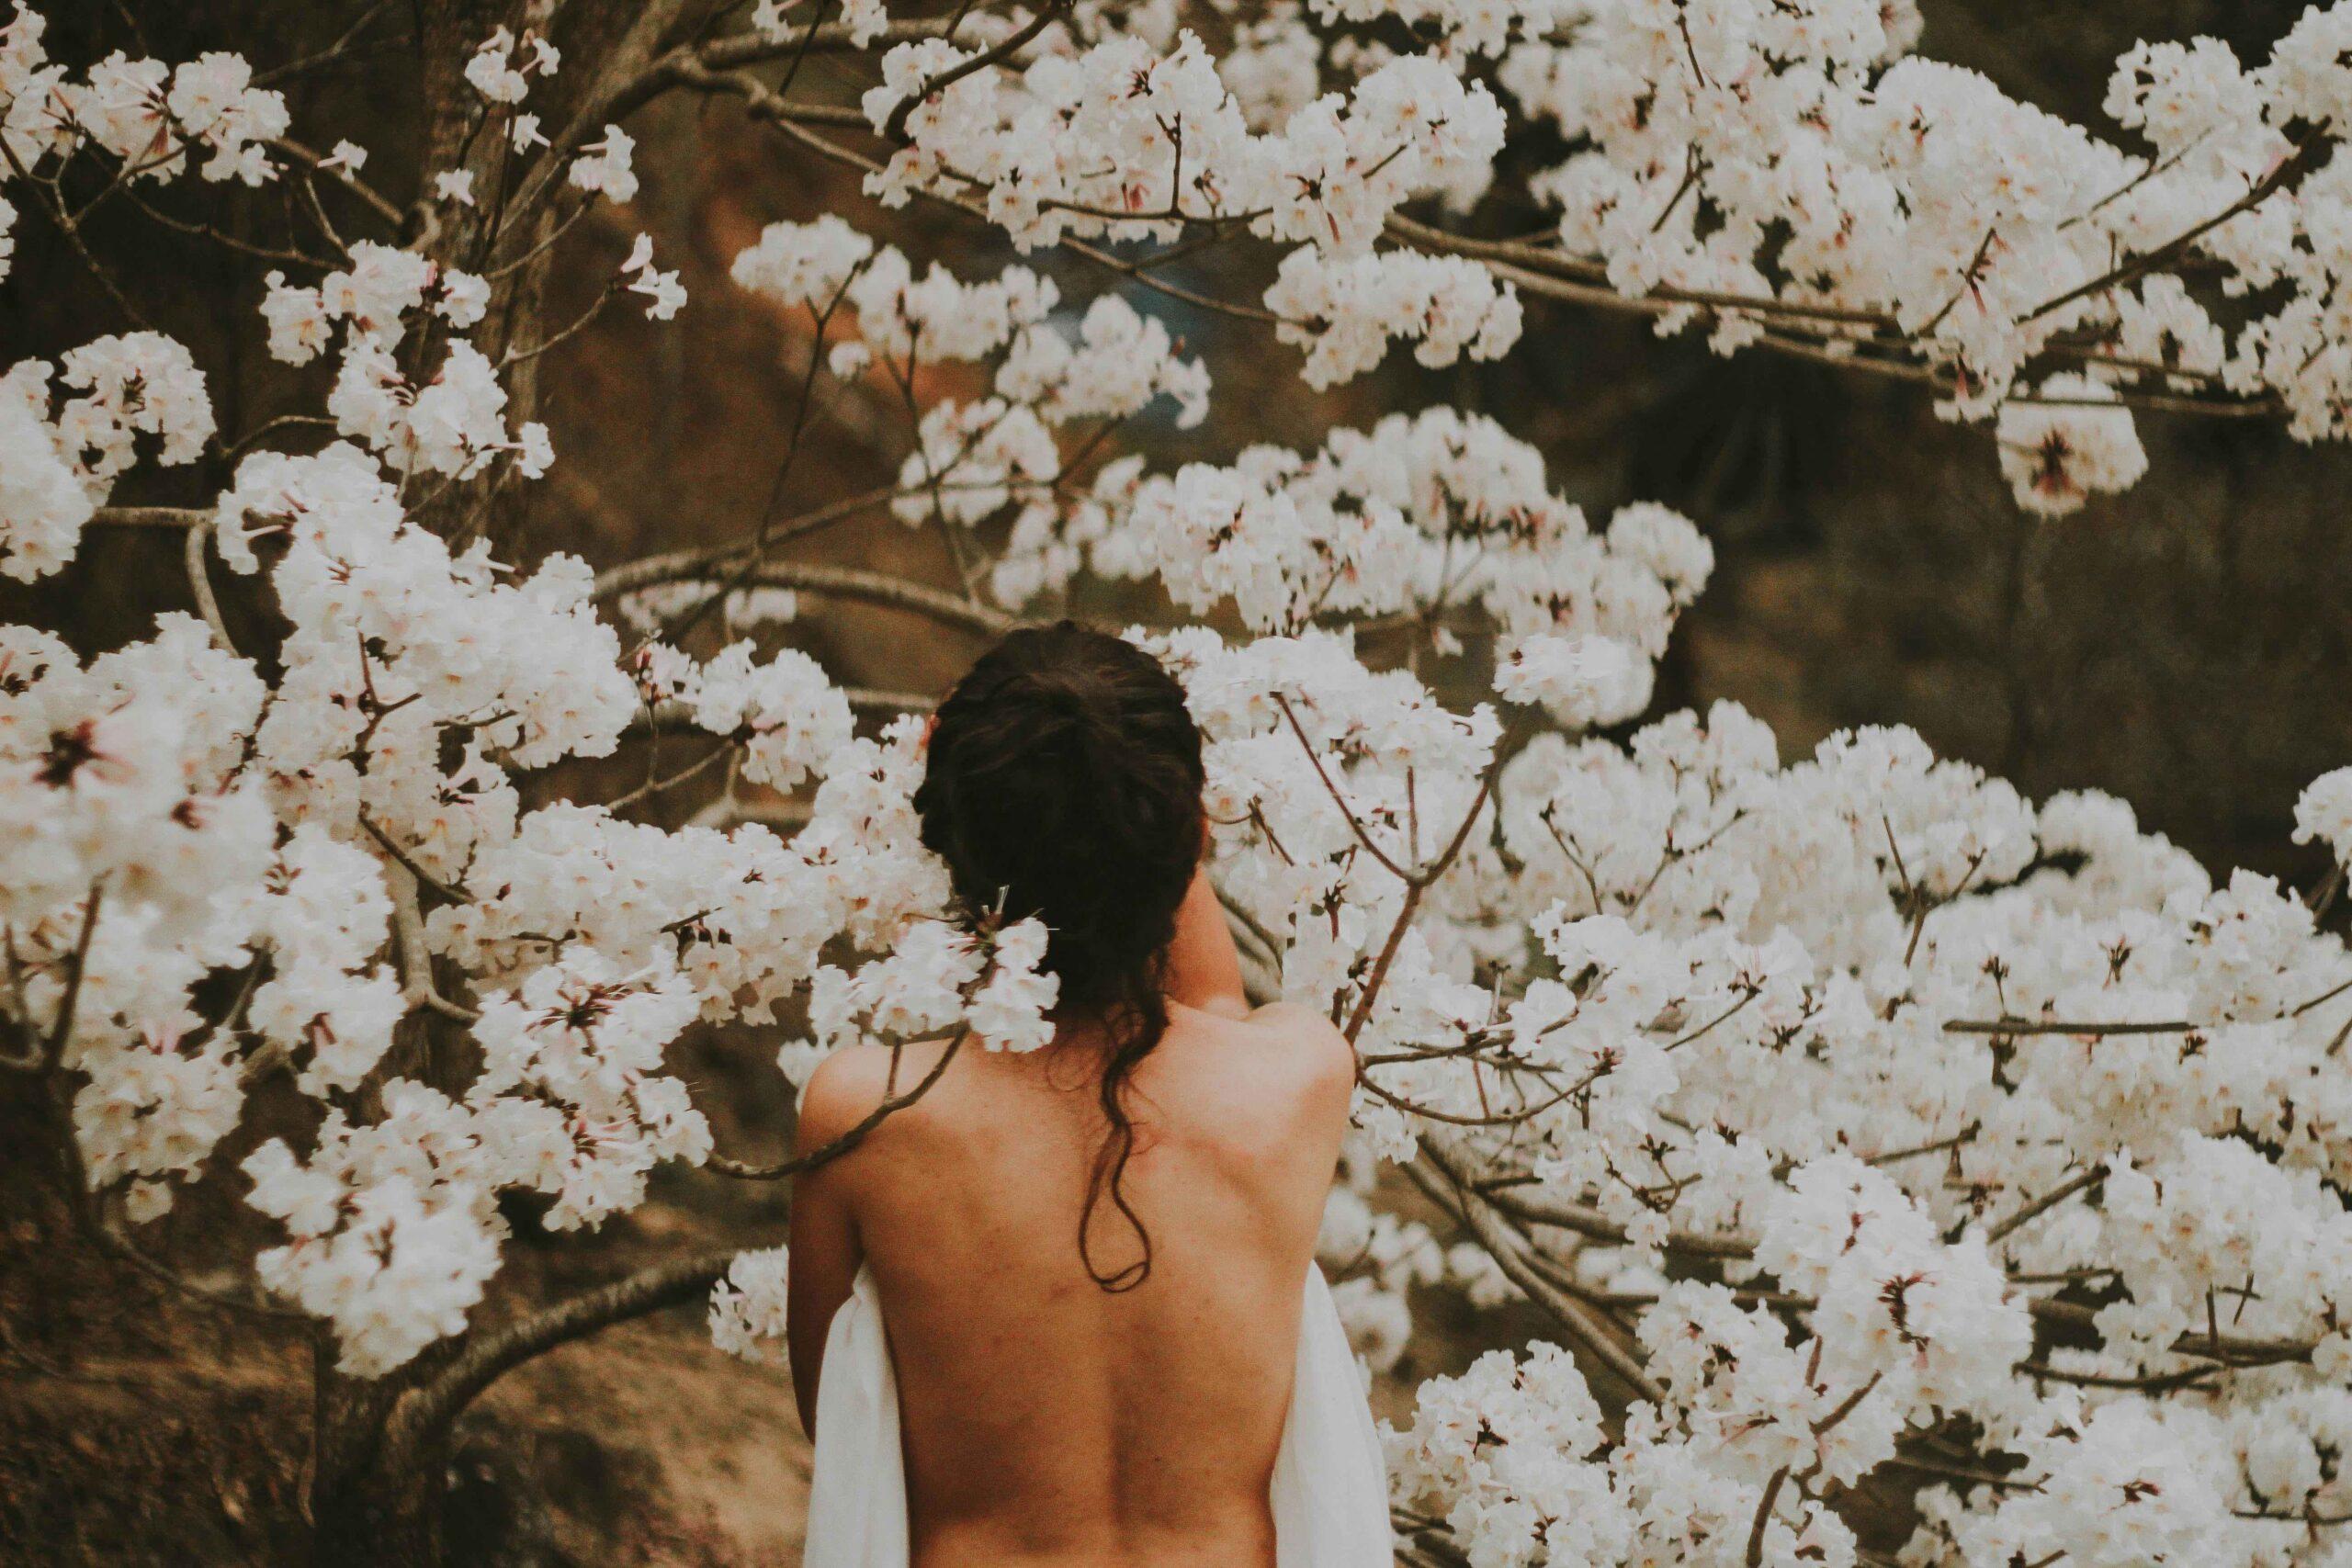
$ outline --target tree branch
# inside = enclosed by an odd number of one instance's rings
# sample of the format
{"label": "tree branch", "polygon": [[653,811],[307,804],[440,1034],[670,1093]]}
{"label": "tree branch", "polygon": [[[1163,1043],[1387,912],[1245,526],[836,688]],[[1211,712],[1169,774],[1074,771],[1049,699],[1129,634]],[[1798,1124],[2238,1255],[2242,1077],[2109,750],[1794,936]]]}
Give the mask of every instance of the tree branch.
{"label": "tree branch", "polygon": [[476,1337],[437,1374],[402,1396],[386,1425],[385,1442],[386,1468],[396,1470],[411,1461],[423,1444],[441,1430],[498,1377],[544,1352],[616,1324],[682,1303],[710,1288],[727,1271],[736,1249],[701,1253],[656,1264]]}
{"label": "tree branch", "polygon": [[2018,320],[2029,323],[2084,297],[2125,285],[2176,260],[2204,234],[2259,205],[2308,170],[2324,140],[2315,135],[2299,144],[2267,175],[2230,206],[2165,243],[2044,302]]}
{"label": "tree branch", "polygon": [[772,36],[756,32],[739,33],[710,41],[691,51],[695,62],[707,69],[725,70],[786,57],[797,53],[829,53],[883,50],[903,43],[953,36],[959,19],[955,15],[921,18],[893,18],[876,38],[864,46],[853,42],[850,28],[842,22],[824,23]]}
{"label": "tree branch", "polygon": [[966,1040],[968,1032],[959,1032],[943,1051],[938,1060],[912,1088],[902,1095],[888,1095],[860,1121],[819,1148],[771,1165],[758,1166],[714,1155],[706,1164],[718,1173],[741,1179],[763,1180],[782,1179],[820,1167],[850,1153],[889,1116],[921,1100],[941,1078]]}
{"label": "tree branch", "polygon": [[2035,1218],[2077,1193],[2103,1181],[2108,1174],[2107,1166],[2102,1162],[2093,1166],[2041,1197],[2030,1202],[2015,1213],[1990,1228],[1984,1236],[1988,1245],[1999,1242]]}
{"label": "tree branch", "polygon": [[[1575,1340],[1644,1398],[1663,1405],[1665,1391],[1592,1310],[1555,1288],[1525,1262],[1521,1243],[1464,1180],[1455,1158],[1441,1140],[1425,1134],[1421,1137],[1421,1157],[1406,1170],[1422,1190],[1455,1214],[1470,1230],[1509,1278],[1559,1323]],[[1433,1179],[1441,1173],[1453,1190]]]}
{"label": "tree branch", "polygon": [[712,71],[691,56],[681,58],[673,56],[664,68],[670,83],[707,94],[726,94],[743,98],[746,112],[756,118],[867,130],[869,121],[855,107],[806,102],[783,97],[746,73]]}
{"label": "tree branch", "polygon": [[[1555,1225],[1601,1241],[1623,1245],[1628,1237],[1624,1227],[1583,1205],[1529,1199],[1490,1184],[1468,1183],[1486,1205],[1525,1223]],[[2315,1344],[2312,1339],[2254,1337],[2197,1332],[2181,1334],[2172,1348],[2175,1353],[2201,1357],[2240,1366],[2308,1360]],[[1711,1235],[1670,1232],[1662,1248],[1670,1255],[1716,1260],[1745,1260],[1754,1258],[1754,1240],[1730,1233]],[[2047,1298],[2030,1298],[2026,1304],[2032,1317],[2057,1325],[2094,1331],[2097,1308]],[[2070,1194],[2062,1189],[2050,1195],[2052,1203]],[[1430,1146],[1431,1134],[1421,1133],[1424,1148]]]}
{"label": "tree branch", "polygon": [[105,506],[95,510],[86,525],[132,528],[194,529],[209,527],[214,515],[210,509],[156,506]]}
{"label": "tree branch", "polygon": [[904,140],[906,124],[915,108],[929,97],[967,78],[1010,58],[1061,19],[1071,0],[1047,0],[1028,23],[992,47],[977,53],[956,65],[919,83],[911,93],[896,105],[880,131],[884,140],[895,143]]}
{"label": "tree branch", "polygon": [[237,651],[228,631],[209,577],[207,549],[211,535],[212,521],[209,515],[187,528],[183,555],[185,570],[202,617],[221,650],[233,654]]}
{"label": "tree branch", "polygon": [[763,562],[749,571],[729,570],[709,551],[687,550],[647,558],[608,570],[596,578],[593,597],[601,602],[650,587],[674,582],[727,579],[736,586],[778,587],[874,604],[918,615],[985,637],[995,637],[1021,624],[1017,617],[899,577],[862,569],[812,564]]}

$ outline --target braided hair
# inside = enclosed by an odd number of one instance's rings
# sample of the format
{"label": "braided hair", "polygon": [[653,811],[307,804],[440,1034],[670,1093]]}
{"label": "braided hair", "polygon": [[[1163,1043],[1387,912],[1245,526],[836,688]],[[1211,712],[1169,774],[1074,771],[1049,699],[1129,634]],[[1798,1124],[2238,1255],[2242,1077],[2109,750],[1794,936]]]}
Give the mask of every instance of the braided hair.
{"label": "braided hair", "polygon": [[[1079,1250],[1091,1278],[1107,1292],[1132,1290],[1150,1275],[1152,1242],[1121,1185],[1136,1142],[1125,1098],[1131,1075],[1159,1042],[1169,1021],[1163,984],[1177,914],[1196,869],[1204,834],[1202,745],[1179,684],[1151,656],[1117,637],[1069,622],[1012,631],[978,661],[941,705],[928,750],[925,777],[914,795],[922,842],[947,863],[956,897],[969,916],[1042,919],[1049,933],[1044,965],[1059,979],[1057,1011],[1099,1021],[1108,1039],[1097,1094],[1109,1131],[1093,1161],[1079,1226]],[[1105,1198],[1136,1235],[1141,1258],[1107,1273],[1098,1265],[1091,1234],[1097,1207]]]}

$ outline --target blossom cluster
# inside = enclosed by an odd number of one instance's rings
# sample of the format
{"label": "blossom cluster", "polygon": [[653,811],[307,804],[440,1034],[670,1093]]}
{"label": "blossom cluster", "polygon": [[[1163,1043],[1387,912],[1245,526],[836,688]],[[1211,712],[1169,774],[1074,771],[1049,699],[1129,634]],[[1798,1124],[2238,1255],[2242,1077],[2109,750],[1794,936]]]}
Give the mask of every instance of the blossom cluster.
{"label": "blossom cluster", "polygon": [[[329,412],[340,431],[385,456],[399,471],[469,479],[503,456],[526,477],[538,477],[553,457],[543,424],[507,425],[502,368],[466,337],[452,337],[429,367],[398,357],[408,326],[427,317],[459,333],[481,323],[493,292],[488,277],[430,259],[422,249],[342,237],[324,228],[340,259],[306,283],[272,270],[262,306],[272,356],[298,366],[316,358],[348,324]],[[84,154],[113,162],[115,187],[198,171],[204,179],[256,186],[314,169],[356,181],[367,151],[345,141],[324,160],[283,142],[290,117],[281,93],[253,85],[254,70],[242,56],[216,51],[178,66],[112,54],[77,81],[46,56],[46,20],[18,0],[0,35],[0,130],[17,172],[57,185],[67,164]],[[164,461],[186,461],[212,434],[210,412],[177,344],[149,332],[88,344],[62,366],[66,386],[92,393],[66,403],[51,430],[63,459],[102,502],[106,479],[126,464],[131,433],[160,434]],[[51,570],[70,558],[82,518],[13,406],[20,398],[40,420],[47,367],[29,361],[11,371],[0,426],[12,476],[0,496],[0,569],[17,576]],[[560,52],[542,35],[499,28],[466,62],[465,79],[503,114],[517,153],[547,144],[537,116],[514,111],[535,81],[555,73]],[[625,204],[636,196],[632,138],[611,125],[566,167],[566,183],[590,198]],[[657,321],[673,316],[685,299],[676,273],[655,268],[644,236],[615,274],[615,288],[639,294]],[[472,206],[472,171],[452,169],[435,176],[439,199]],[[0,276],[5,276],[14,205],[0,199]]]}
{"label": "blossom cluster", "polygon": [[825,362],[837,376],[878,375],[910,396],[918,367],[981,363],[990,367],[989,393],[975,398],[938,397],[920,415],[915,448],[903,459],[891,511],[910,526],[937,525],[955,536],[1012,507],[1007,547],[994,563],[989,584],[1000,601],[1018,606],[1065,584],[1078,567],[1084,541],[1103,527],[1103,483],[1091,491],[1067,485],[1058,429],[1082,423],[1112,427],[1165,399],[1174,401],[1179,426],[1196,426],[1206,414],[1210,382],[1201,360],[1185,358],[1166,327],[1114,294],[1093,299],[1070,334],[1053,322],[1060,295],[1053,281],[1016,265],[984,282],[966,283],[937,264],[920,276],[897,247],[881,247],[831,214],[811,223],[773,223],[732,264],[733,281],[776,305],[816,312],[820,335],[845,306],[851,334],[832,344]]}
{"label": "blossom cluster", "polygon": [[[2345,436],[2352,348],[2338,306],[2340,236],[2352,166],[2322,155],[2347,124],[2340,73],[2322,67],[2352,31],[2352,7],[2313,6],[2257,67],[2213,39],[2136,46],[2117,61],[2103,107],[2121,136],[2115,142],[2010,97],[1981,74],[1909,54],[1922,29],[1913,0],[1733,0],[1704,6],[1580,0],[1470,7],[1431,0],[1286,0],[1241,24],[1221,56],[1162,6],[1084,14],[1009,56],[996,29],[900,42],[883,51],[864,110],[896,150],[867,188],[888,203],[923,190],[981,206],[1024,250],[1073,239],[1183,241],[1242,231],[1294,247],[1267,301],[1317,387],[1363,372],[1401,337],[1430,365],[1502,353],[1519,333],[1519,292],[1615,293],[1655,313],[1661,333],[1702,327],[1718,353],[1761,344],[1817,357],[1884,362],[1933,385],[1946,416],[1994,423],[2002,468],[2023,507],[2056,515],[2136,482],[2145,467],[2128,403],[2140,393],[2278,406],[2303,440]],[[1419,197],[1472,209],[1492,185],[1509,131],[1539,126],[1566,143],[1566,159],[1526,178],[1523,192],[1558,213],[1553,234],[1501,246],[1391,220]],[[1376,24],[1403,21],[1425,51],[1396,53]],[[2250,315],[2227,301],[2261,293]]]}
{"label": "blossom cluster", "polygon": [[1769,1310],[1746,1305],[1722,1284],[1667,1286],[1639,1328],[1652,1394],[1627,1413],[1622,1442],[1604,1444],[1599,1408],[1575,1362],[1554,1345],[1488,1353],[1459,1379],[1438,1379],[1422,1388],[1412,1427],[1389,1439],[1399,1491],[1410,1502],[1442,1501],[1449,1526],[1472,1562],[1581,1561],[1738,1561],[1709,1552],[1711,1538],[1733,1553],[1760,1538],[1767,1561],[1856,1562],[1850,1529],[1808,1490],[1816,1479],[1848,1486],[1894,1455],[1897,1433],[1935,1413],[1964,1411],[1970,1387],[1997,1386],[2031,1341],[2028,1322],[1980,1244],[1947,1247],[1893,1183],[1848,1157],[1835,1156],[1800,1168],[1765,1222],[1762,1245],[1784,1286],[1814,1296],[1813,1334],[1795,1337]]}
{"label": "blossom cluster", "polygon": [[[1906,731],[1845,736],[1785,769],[1761,725],[1726,706],[1652,725],[1625,744],[1542,736],[1510,760],[1497,784],[1491,861],[1481,829],[1386,959],[1395,875],[1365,863],[1306,897],[1336,914],[1341,951],[1302,931],[1282,966],[1290,994],[1356,1017],[1346,979],[1385,963],[1387,981],[1356,1038],[1368,1065],[1358,1120],[1374,1147],[1531,1185],[1529,1213],[1571,1212],[1589,1240],[1557,1263],[1590,1299],[1628,1303],[1657,1391],[1608,1450],[1574,1421],[1587,1396],[1507,1358],[1424,1392],[1420,1419],[1395,1452],[1406,1500],[1440,1515],[1473,1562],[1516,1562],[1567,1552],[1638,1562],[1760,1529],[1790,1560],[1853,1561],[1842,1523],[1816,1501],[1824,1477],[1844,1485],[1963,1418],[1979,1449],[2021,1455],[2035,1485],[1936,1490],[1913,1561],[1981,1562],[2066,1552],[2097,1562],[2279,1561],[2304,1498],[2335,1485],[2326,1437],[2280,1436],[2283,1506],[2241,1475],[2272,1404],[2336,1394],[2352,1359],[2352,1227],[2340,1195],[2352,1110],[2332,1062],[2352,960],[2290,892],[2243,872],[2221,887],[2111,799],[2063,795],[2036,810],[1998,782],[1935,758]],[[1243,868],[1351,853],[1290,828],[1257,801],[1219,844]],[[1337,790],[1306,780],[1306,797],[1337,818],[1339,797],[1378,844],[1396,816],[1366,789],[1385,771],[1374,750],[1325,754]],[[2211,1385],[2190,1375],[2214,1353],[2284,1359]],[[2314,835],[2339,821],[2340,783],[2323,780],[2302,808]],[[2064,1310],[2093,1337],[2051,1346],[2030,1321]],[[1713,1258],[1723,1283],[1678,1283],[1668,1259]],[[1420,756],[1425,801],[1438,797],[1435,760]]]}
{"label": "blossom cluster", "polygon": [[1075,54],[1044,53],[1015,79],[988,63],[934,86],[979,55],[940,38],[895,46],[881,58],[881,83],[867,92],[863,107],[877,130],[900,127],[909,142],[868,185],[886,202],[901,202],[916,190],[970,183],[986,188],[992,213],[1024,248],[1054,243],[1066,236],[1171,237],[1189,220],[1245,221],[1261,237],[1362,254],[1394,209],[1411,196],[1439,191],[1465,199],[1477,194],[1502,141],[1503,112],[1490,93],[1425,56],[1401,57],[1374,69],[1346,96],[1327,95],[1304,107],[1278,133],[1252,132],[1198,37],[1187,31],[1165,52],[1137,36],[1114,36]]}
{"label": "blossom cluster", "polygon": [[[91,513],[110,494],[114,479],[133,464],[139,436],[152,438],[157,462],[177,466],[196,459],[214,434],[216,419],[201,377],[185,346],[159,333],[144,331],[93,340],[65,353],[56,367],[37,358],[18,362],[0,377],[0,573],[26,582],[58,570],[73,559]],[[70,395],[59,398],[53,381]]]}
{"label": "blossom cluster", "polygon": [[18,0],[0,37],[0,130],[15,164],[30,170],[87,141],[119,162],[125,179],[164,182],[192,170],[211,183],[232,179],[256,186],[272,176],[268,144],[289,128],[289,113],[281,93],[254,85],[252,66],[238,54],[214,51],[174,68],[153,59],[132,60],[118,51],[92,67],[81,82],[71,81],[65,69],[48,62],[42,41],[47,21]]}
{"label": "blossom cluster", "polygon": [[[1573,155],[1532,183],[1559,209],[1563,253],[1589,261],[1623,294],[1753,300],[1756,308],[1671,310],[1661,330],[1705,321],[1723,351],[1771,335],[1836,354],[1872,354],[1871,339],[1899,333],[1937,381],[1946,413],[1975,420],[1997,414],[2001,463],[2023,506],[2054,514],[2133,483],[2144,468],[2129,411],[2094,412],[2120,387],[2282,400],[2304,439],[2342,434],[2342,341],[2324,323],[2336,286],[2330,241],[2345,200],[2340,163],[2298,180],[2299,159],[2344,124],[2340,85],[2305,63],[2352,23],[2345,8],[2312,6],[2260,68],[2249,70],[2219,40],[2138,45],[2117,62],[2104,107],[2142,152],[2128,151],[2005,95],[1981,74],[1912,56],[1917,9],[1845,0],[1735,4],[1717,6],[1594,6],[1565,39],[1532,39],[1507,52],[1499,70],[1504,87],[1531,118],[1555,122]],[[2216,322],[2219,298],[2286,285],[2281,300],[2231,333]],[[2216,291],[2188,290],[2162,262],[2177,251],[2211,263],[2222,278]]]}
{"label": "blossom cluster", "polygon": [[777,1359],[786,1327],[789,1264],[788,1249],[781,1247],[739,1253],[730,1264],[727,1277],[715,1287],[707,1319],[714,1345],[723,1351],[757,1362]]}
{"label": "blossom cluster", "polygon": [[1262,239],[1295,246],[1266,303],[1283,321],[1283,336],[1312,345],[1306,375],[1320,387],[1376,366],[1390,338],[1417,339],[1422,364],[1498,356],[1518,336],[1518,301],[1475,264],[1372,250],[1388,217],[1408,199],[1431,194],[1465,208],[1486,189],[1504,135],[1504,111],[1483,82],[1468,81],[1432,54],[1381,59],[1344,93],[1305,96],[1275,129],[1255,126],[1197,36],[1186,30],[1171,45],[1114,30],[1081,50],[1043,51],[1016,77],[943,38],[899,44],[887,52],[863,106],[875,129],[905,141],[867,189],[889,205],[920,191],[977,193],[1023,251],[1075,238],[1175,239],[1192,225],[1242,228]]}

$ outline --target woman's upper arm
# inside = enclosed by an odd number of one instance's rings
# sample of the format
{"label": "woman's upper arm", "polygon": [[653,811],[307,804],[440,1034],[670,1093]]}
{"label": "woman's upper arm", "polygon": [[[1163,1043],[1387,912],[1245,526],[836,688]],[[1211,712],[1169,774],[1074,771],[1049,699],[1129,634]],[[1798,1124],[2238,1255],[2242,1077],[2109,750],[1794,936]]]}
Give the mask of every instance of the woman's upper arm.
{"label": "woman's upper arm", "polygon": [[[789,1220],[789,1265],[786,1339],[797,1404],[805,1428],[813,1439],[823,1350],[832,1319],[852,1292],[863,1255],[844,1160],[835,1160],[795,1178]],[[854,1050],[821,1062],[803,1092],[796,1145],[800,1152],[812,1152],[837,1137],[867,1112],[874,1091],[865,1083]]]}
{"label": "woman's upper arm", "polygon": [[1312,1145],[1319,1150],[1326,1142],[1334,1159],[1348,1125],[1359,1064],[1352,1046],[1342,1032],[1314,1009],[1282,1000],[1254,1010],[1250,1016],[1252,1022],[1280,1032],[1287,1048],[1295,1053],[1300,1088],[1298,1103],[1304,1129],[1313,1133]]}

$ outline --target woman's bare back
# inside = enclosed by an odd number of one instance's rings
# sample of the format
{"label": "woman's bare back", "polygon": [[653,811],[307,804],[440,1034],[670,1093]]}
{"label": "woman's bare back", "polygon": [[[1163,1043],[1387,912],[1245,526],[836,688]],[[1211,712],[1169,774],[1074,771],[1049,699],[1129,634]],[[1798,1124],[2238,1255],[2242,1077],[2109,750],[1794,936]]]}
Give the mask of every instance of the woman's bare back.
{"label": "woman's bare back", "polygon": [[[1340,1034],[1313,1012],[1280,1006],[1238,1018],[1176,1005],[1165,1035],[1131,1079],[1136,1143],[1122,1190],[1151,1236],[1150,1277],[1133,1291],[1105,1292],[1080,1260],[1078,1225],[1105,1123],[1095,1099],[1094,1043],[1080,1035],[1023,1056],[964,1046],[920,1101],[888,1117],[854,1153],[803,1180],[795,1196],[794,1336],[820,1346],[827,1323],[804,1321],[804,1304],[829,1320],[860,1259],[874,1271],[898,1375],[916,1568],[1063,1563],[1133,1568],[1273,1563],[1268,1485],[1287,1409],[1304,1282],[1345,1122],[1354,1058]],[[830,1059],[803,1099],[804,1147],[856,1123],[888,1093],[888,1053],[865,1047]],[[1142,1256],[1134,1232],[1108,1202],[1095,1206],[1095,1265],[1107,1274]],[[901,1092],[935,1066],[944,1044],[907,1049],[896,1068]]]}

